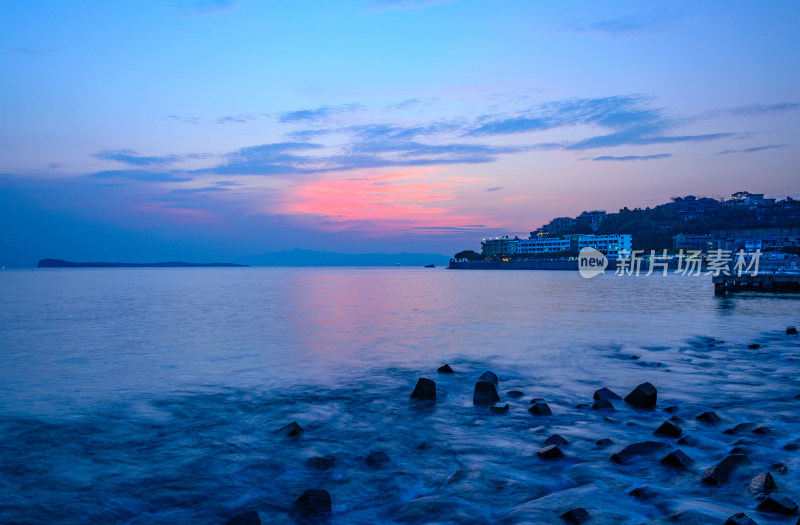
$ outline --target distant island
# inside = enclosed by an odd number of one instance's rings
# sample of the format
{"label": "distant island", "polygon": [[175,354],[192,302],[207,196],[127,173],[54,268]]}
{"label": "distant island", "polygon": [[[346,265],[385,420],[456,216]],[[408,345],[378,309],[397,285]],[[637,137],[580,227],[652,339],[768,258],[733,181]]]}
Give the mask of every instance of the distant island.
{"label": "distant island", "polygon": [[198,263],[176,262],[140,263],[100,262],[74,262],[55,259],[43,259],[38,262],[38,268],[146,268],[150,267],[155,268],[186,267],[194,268],[207,267],[247,267],[247,265],[227,263]]}

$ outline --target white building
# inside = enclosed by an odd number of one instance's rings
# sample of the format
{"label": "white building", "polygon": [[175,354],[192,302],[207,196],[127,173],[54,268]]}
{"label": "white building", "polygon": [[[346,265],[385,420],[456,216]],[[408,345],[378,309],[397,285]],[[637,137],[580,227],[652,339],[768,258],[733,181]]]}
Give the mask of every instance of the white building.
{"label": "white building", "polygon": [[537,237],[529,239],[520,240],[517,245],[517,253],[521,255],[531,255],[562,252],[567,250],[578,251],[585,247],[590,247],[596,249],[611,258],[617,258],[622,250],[630,252],[632,248],[632,239],[630,234],[615,234],[613,235],[571,235],[564,237]]}
{"label": "white building", "polygon": [[483,239],[481,243],[483,257],[504,257],[518,253],[518,243],[522,241],[518,237],[512,238],[505,236],[500,237]]}

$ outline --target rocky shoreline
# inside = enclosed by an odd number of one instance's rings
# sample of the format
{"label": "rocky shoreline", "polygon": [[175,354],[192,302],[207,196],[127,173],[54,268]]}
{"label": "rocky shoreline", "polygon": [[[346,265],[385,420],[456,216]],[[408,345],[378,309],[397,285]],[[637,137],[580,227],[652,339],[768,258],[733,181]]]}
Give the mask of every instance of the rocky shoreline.
{"label": "rocky shoreline", "polygon": [[[485,484],[477,479],[498,474],[497,464],[487,473],[485,462],[464,460],[429,493],[391,506],[391,510],[376,521],[411,523],[656,523],[741,525],[759,523],[797,523],[800,436],[796,418],[800,387],[778,399],[753,400],[754,411],[735,405],[736,399],[722,400],[705,409],[670,403],[672,395],[645,381],[623,396],[604,386],[568,407],[536,396],[537,388],[504,391],[502,376],[488,370],[473,380],[470,426],[480,431],[493,422],[517,418],[516,431],[527,432],[528,449],[519,454],[523,472],[529,471],[537,480],[527,493],[513,473]],[[418,378],[410,394],[409,417],[423,423],[439,410],[452,410],[452,398],[464,399],[471,373],[446,363],[432,376]],[[339,522],[336,498],[327,490],[337,483],[331,479],[298,495],[287,515],[297,522]],[[401,472],[404,459],[376,447],[368,453],[345,459],[331,455],[308,457],[307,467],[324,473],[361,461],[361,468],[373,472],[390,472],[399,477],[413,473]],[[429,433],[418,442],[409,442],[402,454],[417,455],[434,454],[470,456],[474,450],[457,451]],[[509,509],[500,516],[471,513],[469,505],[472,491],[483,491],[493,488],[498,506]],[[315,438],[295,421],[276,431],[285,446],[292,447]],[[253,525],[262,523],[255,509],[231,517],[226,525]],[[785,337],[794,338],[798,331],[789,326]],[[458,500],[449,499],[455,486],[460,494]],[[722,345],[722,341],[706,340],[708,347]],[[762,345],[752,342],[747,350],[758,351]],[[787,355],[794,364],[798,357]],[[792,386],[799,387],[795,375]],[[397,415],[398,425],[405,419]]]}

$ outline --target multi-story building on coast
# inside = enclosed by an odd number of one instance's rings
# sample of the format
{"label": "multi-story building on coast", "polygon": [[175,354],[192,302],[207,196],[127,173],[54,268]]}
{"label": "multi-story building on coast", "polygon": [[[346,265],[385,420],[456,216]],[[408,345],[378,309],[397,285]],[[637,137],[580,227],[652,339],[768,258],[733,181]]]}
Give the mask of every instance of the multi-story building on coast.
{"label": "multi-story building on coast", "polygon": [[632,248],[632,238],[630,234],[591,235],[575,234],[561,237],[533,237],[519,241],[516,247],[518,256],[533,255],[538,255],[568,251],[578,252],[582,249],[588,247],[593,248],[603,253],[610,258],[617,258],[622,251],[630,252]]}
{"label": "multi-story building on coast", "polygon": [[710,234],[679,234],[673,236],[673,248],[677,250],[691,250],[700,251],[705,253],[714,249],[715,245]]}
{"label": "multi-story building on coast", "polygon": [[508,236],[501,236],[503,237],[488,238],[484,238],[481,243],[482,252],[481,254],[484,258],[499,257],[506,257],[514,255],[518,252],[518,243],[522,240],[517,237],[512,238]]}
{"label": "multi-story building on coast", "polygon": [[766,251],[772,250],[777,251],[786,248],[800,246],[800,228],[764,228],[733,230],[713,230],[710,235],[715,249],[738,251],[740,250],[751,251],[759,250]]}

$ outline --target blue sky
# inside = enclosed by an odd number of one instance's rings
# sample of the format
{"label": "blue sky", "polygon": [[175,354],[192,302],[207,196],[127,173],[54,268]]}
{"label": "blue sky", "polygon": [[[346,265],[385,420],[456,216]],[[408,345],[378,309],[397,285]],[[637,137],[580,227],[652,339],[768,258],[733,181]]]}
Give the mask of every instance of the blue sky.
{"label": "blue sky", "polygon": [[232,260],[241,256],[294,248],[349,252],[410,251],[451,254],[462,248],[478,249],[480,238],[501,233],[522,234],[559,215],[576,215],[583,210],[655,205],[684,194],[723,196],[741,190],[800,198],[798,137],[800,124],[800,3],[790,2],[449,2],[428,0],[376,0],[353,2],[260,2],[217,0],[179,0],[159,2],[5,2],[0,20],[0,217],[7,226],[0,235],[0,263],[7,266],[32,265],[40,258],[124,260]]}

